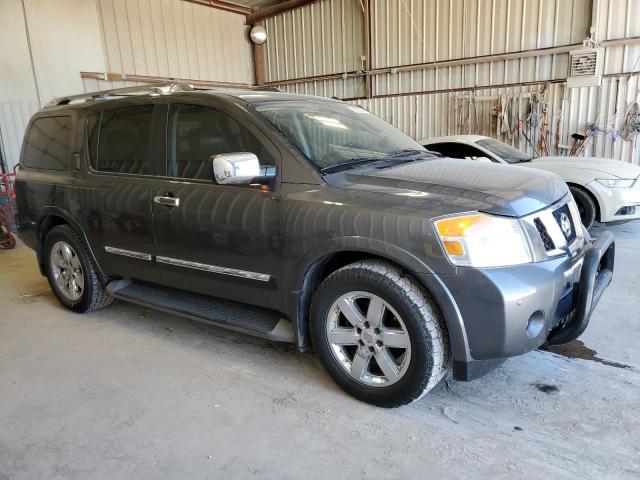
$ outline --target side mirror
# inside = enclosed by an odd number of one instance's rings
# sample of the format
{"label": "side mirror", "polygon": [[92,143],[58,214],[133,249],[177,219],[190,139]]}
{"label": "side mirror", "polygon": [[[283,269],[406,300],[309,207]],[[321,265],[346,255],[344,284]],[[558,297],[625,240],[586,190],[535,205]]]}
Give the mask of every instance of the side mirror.
{"label": "side mirror", "polygon": [[238,153],[228,153],[215,155],[212,160],[213,164],[213,170],[215,181],[220,184],[250,184],[254,178],[261,176],[261,170],[259,160],[255,154],[246,152],[240,152]]}

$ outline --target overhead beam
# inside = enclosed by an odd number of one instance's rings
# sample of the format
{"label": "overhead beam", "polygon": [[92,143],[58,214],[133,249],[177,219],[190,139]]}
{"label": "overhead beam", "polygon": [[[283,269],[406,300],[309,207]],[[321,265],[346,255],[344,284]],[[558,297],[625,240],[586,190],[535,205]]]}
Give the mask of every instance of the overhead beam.
{"label": "overhead beam", "polygon": [[80,73],[81,78],[92,79],[106,81],[123,81],[145,83],[153,84],[158,83],[182,82],[187,83],[196,87],[211,88],[249,88],[253,86],[246,83],[226,82],[191,79],[156,76],[149,76],[109,72],[81,72]]}
{"label": "overhead beam", "polygon": [[239,14],[243,15],[247,15],[251,14],[252,10],[251,8],[229,2],[222,0],[182,0],[187,2],[199,5],[207,6],[212,8],[222,10]]}
{"label": "overhead beam", "polygon": [[285,1],[265,7],[253,13],[248,14],[246,18],[246,25],[252,25],[256,22],[303,6],[319,1],[317,0],[285,0]]}

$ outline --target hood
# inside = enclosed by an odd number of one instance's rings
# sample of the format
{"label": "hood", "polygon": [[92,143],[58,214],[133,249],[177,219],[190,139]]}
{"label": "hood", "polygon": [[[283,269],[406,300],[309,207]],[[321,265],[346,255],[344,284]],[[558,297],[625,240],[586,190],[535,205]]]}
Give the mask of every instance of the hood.
{"label": "hood", "polygon": [[340,182],[343,188],[356,189],[412,197],[450,207],[454,206],[457,211],[467,211],[476,210],[506,216],[524,216],[544,208],[568,194],[568,188],[562,179],[554,174],[542,171],[528,170],[509,165],[476,163],[465,160],[445,158],[434,158],[383,168],[370,168],[353,170],[340,175],[342,181],[335,179],[330,183]]}
{"label": "hood", "polygon": [[541,167],[550,167],[554,166],[568,168],[577,168],[597,171],[619,178],[634,179],[640,176],[640,166],[617,160],[598,157],[578,157],[546,156],[532,159],[532,163]]}

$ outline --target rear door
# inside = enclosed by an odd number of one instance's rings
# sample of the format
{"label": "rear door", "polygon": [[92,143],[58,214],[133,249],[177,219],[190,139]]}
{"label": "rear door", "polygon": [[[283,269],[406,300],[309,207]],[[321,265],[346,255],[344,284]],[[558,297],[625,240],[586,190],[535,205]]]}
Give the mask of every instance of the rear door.
{"label": "rear door", "polygon": [[212,155],[224,153],[251,152],[257,155],[263,166],[279,164],[279,152],[251,122],[251,116],[224,103],[175,103],[168,106],[166,126],[166,179],[158,184],[153,192],[154,202],[152,207],[157,251],[156,259],[162,283],[174,287],[275,309],[281,308],[282,300],[279,291],[281,272],[281,251],[279,237],[279,205],[272,188],[258,185],[219,185],[212,180]]}
{"label": "rear door", "polygon": [[78,215],[95,255],[106,275],[110,275],[152,281],[156,275],[153,260],[155,249],[152,226],[151,197],[155,171],[153,159],[155,154],[153,137],[157,121],[156,106],[138,101],[128,101],[96,113],[88,118],[87,131],[89,159],[88,173],[85,184],[78,187]]}

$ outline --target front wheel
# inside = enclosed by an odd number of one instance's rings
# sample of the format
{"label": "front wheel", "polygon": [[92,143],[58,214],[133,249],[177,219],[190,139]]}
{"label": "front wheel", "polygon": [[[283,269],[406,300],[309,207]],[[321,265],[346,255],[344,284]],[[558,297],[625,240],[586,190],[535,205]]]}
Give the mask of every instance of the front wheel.
{"label": "front wheel", "polygon": [[395,407],[410,403],[420,398],[436,385],[446,373],[450,357],[448,339],[442,315],[433,299],[415,280],[392,265],[382,261],[361,261],[346,266],[329,275],[320,285],[313,298],[311,309],[311,335],[321,362],[334,381],[347,392],[362,401],[383,407]]}

